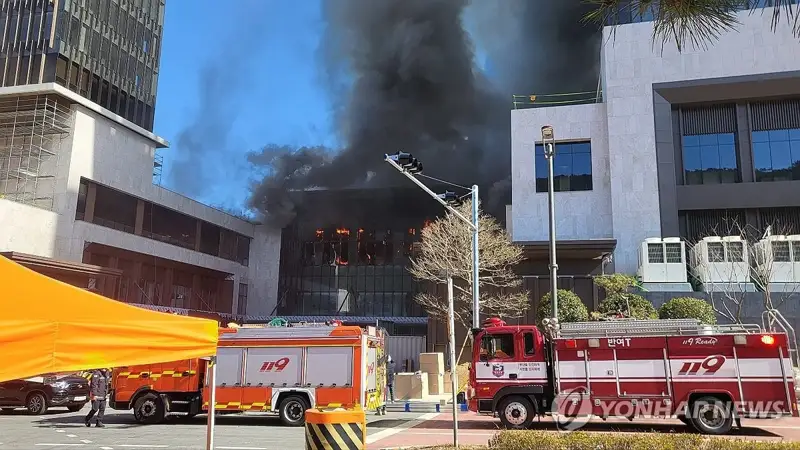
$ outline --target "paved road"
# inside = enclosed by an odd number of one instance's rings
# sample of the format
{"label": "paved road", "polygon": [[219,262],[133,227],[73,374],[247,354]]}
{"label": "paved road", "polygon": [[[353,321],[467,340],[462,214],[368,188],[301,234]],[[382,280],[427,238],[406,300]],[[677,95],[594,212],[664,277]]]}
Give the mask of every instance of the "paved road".
{"label": "paved road", "polygon": [[[106,429],[86,428],[83,423],[83,418],[89,407],[78,413],[70,413],[54,410],[43,416],[28,416],[22,411],[0,415],[0,450],[18,450],[47,449],[126,450],[137,449],[194,450],[205,448],[205,415],[190,420],[174,419],[164,424],[143,426],[136,424],[130,412],[106,411]],[[283,427],[277,418],[266,415],[227,415],[218,417],[216,444],[217,450],[279,450],[304,448],[304,428]],[[393,435],[411,426],[421,423],[418,419],[432,417],[436,414],[406,413],[390,413],[385,416],[368,415],[368,442],[377,441],[384,437]]]}

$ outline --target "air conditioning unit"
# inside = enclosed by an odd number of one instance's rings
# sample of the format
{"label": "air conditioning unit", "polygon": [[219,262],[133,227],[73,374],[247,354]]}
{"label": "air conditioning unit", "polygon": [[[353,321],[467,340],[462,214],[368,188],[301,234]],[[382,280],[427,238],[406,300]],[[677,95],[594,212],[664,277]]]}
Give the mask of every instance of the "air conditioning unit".
{"label": "air conditioning unit", "polygon": [[729,236],[723,237],[712,236],[704,238],[691,248],[691,269],[700,282],[704,284],[727,283],[749,283],[750,277],[749,254],[746,241],[739,236]]}
{"label": "air conditioning unit", "polygon": [[755,244],[756,270],[759,281],[771,283],[795,283],[800,282],[800,235],[775,235],[766,237]]}
{"label": "air conditioning unit", "polygon": [[687,283],[685,242],[675,236],[667,238],[648,238],[642,242],[639,253],[639,265],[638,274],[643,283]]}

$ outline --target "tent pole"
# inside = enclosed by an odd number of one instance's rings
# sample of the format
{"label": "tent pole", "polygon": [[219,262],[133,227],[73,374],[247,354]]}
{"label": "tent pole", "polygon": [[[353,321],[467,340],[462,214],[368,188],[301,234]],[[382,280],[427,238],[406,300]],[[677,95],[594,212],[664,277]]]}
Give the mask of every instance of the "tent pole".
{"label": "tent pole", "polygon": [[210,391],[208,404],[207,427],[207,435],[206,450],[213,450],[214,448],[215,415],[216,395],[216,388],[217,360],[216,356],[212,356],[209,361],[210,368],[210,372],[208,384]]}

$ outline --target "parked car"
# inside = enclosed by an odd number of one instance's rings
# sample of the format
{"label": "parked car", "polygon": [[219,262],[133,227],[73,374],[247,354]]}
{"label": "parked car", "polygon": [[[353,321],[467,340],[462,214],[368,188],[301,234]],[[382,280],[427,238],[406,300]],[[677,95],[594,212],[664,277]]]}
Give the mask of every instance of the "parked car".
{"label": "parked car", "polygon": [[50,407],[64,407],[73,413],[81,410],[89,400],[90,389],[89,382],[86,378],[74,375],[64,376],[44,376],[25,379],[0,382],[0,409],[5,412],[20,408],[26,408],[29,414],[36,415],[44,414]]}

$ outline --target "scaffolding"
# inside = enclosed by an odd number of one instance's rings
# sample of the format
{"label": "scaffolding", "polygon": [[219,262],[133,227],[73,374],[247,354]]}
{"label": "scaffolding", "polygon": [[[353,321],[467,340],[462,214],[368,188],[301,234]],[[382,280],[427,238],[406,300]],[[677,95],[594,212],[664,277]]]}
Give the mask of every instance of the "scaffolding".
{"label": "scaffolding", "polygon": [[62,141],[70,133],[72,126],[72,116],[69,104],[61,103],[54,95],[33,95],[0,99],[0,198],[51,210],[54,206],[54,197],[57,190],[56,185]]}
{"label": "scaffolding", "polygon": [[153,184],[161,186],[161,182],[163,167],[163,161],[164,163],[163,157],[160,153],[156,152],[154,157],[153,180]]}

